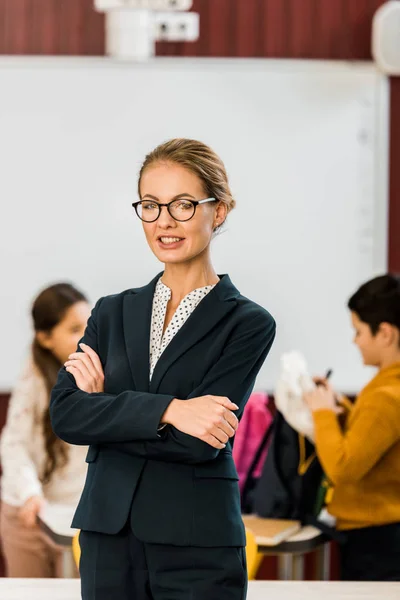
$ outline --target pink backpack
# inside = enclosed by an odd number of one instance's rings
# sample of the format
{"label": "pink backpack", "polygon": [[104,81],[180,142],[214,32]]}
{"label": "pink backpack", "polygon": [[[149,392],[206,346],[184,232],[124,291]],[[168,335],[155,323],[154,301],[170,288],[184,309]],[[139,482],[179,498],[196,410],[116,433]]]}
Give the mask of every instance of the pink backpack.
{"label": "pink backpack", "polygon": [[239,476],[239,485],[242,498],[242,506],[248,502],[243,498],[244,487],[252,487],[247,485],[249,477],[257,480],[260,477],[262,468],[268,451],[268,443],[266,443],[256,465],[253,465],[255,459],[258,451],[272,425],[273,417],[268,407],[269,401],[267,394],[259,392],[251,394],[246,406],[235,437],[233,452],[233,457]]}

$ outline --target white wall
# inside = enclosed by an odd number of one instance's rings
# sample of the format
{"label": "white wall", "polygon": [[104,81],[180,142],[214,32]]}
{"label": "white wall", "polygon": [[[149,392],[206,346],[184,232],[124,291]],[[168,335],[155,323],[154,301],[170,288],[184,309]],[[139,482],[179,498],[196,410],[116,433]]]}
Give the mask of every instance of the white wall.
{"label": "white wall", "polygon": [[2,229],[0,240],[2,275],[0,314],[3,344],[0,368],[0,389],[9,389],[14,383],[30,338],[28,314],[32,297],[46,284],[70,279],[95,301],[97,297],[146,283],[161,268],[146,248],[139,221],[132,212],[131,204],[136,198],[137,173],[146,152],[164,139],[181,136],[198,138],[212,145],[226,162],[238,208],[231,214],[226,232],[214,242],[215,263],[219,272],[228,272],[241,291],[270,310],[278,322],[278,335],[273,351],[261,373],[257,387],[272,389],[279,370],[280,353],[294,348],[304,351],[314,373],[333,367],[335,384],[347,391],[356,391],[367,376],[352,345],[346,300],[361,282],[386,269],[387,169],[387,131],[388,97],[386,80],[369,64],[322,63],[257,60],[213,60],[157,59],[147,65],[121,65],[105,59],[0,59],[0,138]]}

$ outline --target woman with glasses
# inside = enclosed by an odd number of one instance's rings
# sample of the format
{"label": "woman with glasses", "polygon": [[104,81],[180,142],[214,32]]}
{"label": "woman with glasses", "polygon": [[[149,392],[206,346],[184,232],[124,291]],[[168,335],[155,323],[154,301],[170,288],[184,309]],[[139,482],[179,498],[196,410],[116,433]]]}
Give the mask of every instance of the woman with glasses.
{"label": "woman with glasses", "polygon": [[227,275],[217,275],[211,263],[211,240],[235,205],[223,163],[210,148],[195,140],[175,139],[160,146],[147,156],[140,172],[138,188],[140,200],[132,204],[142,224],[149,248],[165,267],[148,285],[100,299],[94,308],[78,352],[72,354],[61,371],[52,395],[51,416],[54,429],[60,438],[73,444],[89,444],[88,473],[85,488],[72,525],[80,529],[82,594],[84,600],[229,600],[245,600],[246,592],[245,536],[240,511],[238,478],[231,454],[234,435],[257,375],[271,347],[275,333],[275,322],[268,312],[239,293]]}

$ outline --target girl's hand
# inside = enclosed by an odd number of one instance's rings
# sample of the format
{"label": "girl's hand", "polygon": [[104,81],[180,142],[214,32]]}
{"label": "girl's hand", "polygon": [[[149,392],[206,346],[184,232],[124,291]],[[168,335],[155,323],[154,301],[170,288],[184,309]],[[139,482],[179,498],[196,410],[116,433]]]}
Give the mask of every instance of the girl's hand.
{"label": "girl's hand", "polygon": [[72,374],[79,389],[88,393],[100,393],[104,391],[104,375],[102,366],[99,357],[96,352],[87,345],[83,343],[79,344],[79,345],[83,352],[77,352],[70,355],[68,360],[65,364],[66,371]]}
{"label": "girl's hand", "polygon": [[343,408],[337,405],[336,395],[333,389],[325,379],[324,385],[320,385],[314,390],[305,394],[304,395],[304,400],[312,412],[319,410],[330,410],[338,415],[343,412]]}
{"label": "girl's hand", "polygon": [[28,499],[20,509],[18,513],[18,517],[22,525],[28,528],[32,528],[36,525],[37,521],[37,516],[43,506],[45,502],[44,498],[40,496],[33,496]]}

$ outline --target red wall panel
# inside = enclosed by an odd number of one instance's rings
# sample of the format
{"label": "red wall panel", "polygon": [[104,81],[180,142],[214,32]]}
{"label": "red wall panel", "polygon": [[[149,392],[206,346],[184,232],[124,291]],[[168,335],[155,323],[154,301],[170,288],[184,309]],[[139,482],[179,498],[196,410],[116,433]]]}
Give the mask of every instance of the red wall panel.
{"label": "red wall panel", "polygon": [[104,16],[94,11],[93,6],[93,0],[0,0],[0,54],[57,55],[104,55]]}

